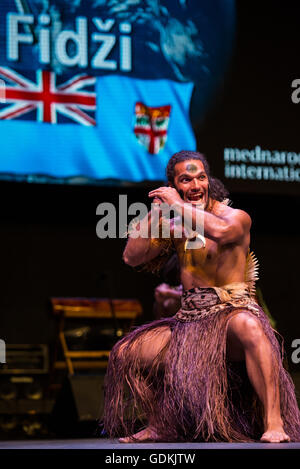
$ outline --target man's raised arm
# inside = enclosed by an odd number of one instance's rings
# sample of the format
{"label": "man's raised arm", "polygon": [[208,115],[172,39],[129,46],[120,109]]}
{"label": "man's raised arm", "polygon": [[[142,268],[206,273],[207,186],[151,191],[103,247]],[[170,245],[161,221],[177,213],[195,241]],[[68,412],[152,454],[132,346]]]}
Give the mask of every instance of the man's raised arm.
{"label": "man's raised arm", "polygon": [[161,219],[160,209],[158,204],[152,204],[152,209],[137,225],[134,230],[134,233],[129,234],[127,244],[123,253],[123,259],[125,263],[133,267],[146,263],[158,256],[164,247],[164,244],[161,239],[155,236],[152,237],[153,232],[159,234],[159,227]]}
{"label": "man's raised arm", "polygon": [[173,207],[174,211],[181,215],[184,226],[194,230],[200,229],[206,237],[222,244],[226,244],[238,241],[242,239],[249,233],[251,225],[251,217],[244,211],[232,208],[218,202],[218,209],[214,210],[215,213],[211,213],[207,210],[196,206],[189,202],[184,202],[175,188],[171,187],[162,187],[149,192],[149,197],[159,197],[163,202]]}
{"label": "man's raised arm", "polygon": [[[192,206],[192,204],[184,204],[183,211],[184,219],[191,227],[197,225],[197,219],[203,221],[203,226],[204,236],[218,242],[220,244],[226,244],[238,242],[248,235],[251,227],[251,217],[245,212],[243,210],[233,209],[229,207],[218,205],[222,208],[221,213],[216,214],[205,211],[197,207]],[[197,211],[201,211],[204,215],[201,217],[197,217]]]}

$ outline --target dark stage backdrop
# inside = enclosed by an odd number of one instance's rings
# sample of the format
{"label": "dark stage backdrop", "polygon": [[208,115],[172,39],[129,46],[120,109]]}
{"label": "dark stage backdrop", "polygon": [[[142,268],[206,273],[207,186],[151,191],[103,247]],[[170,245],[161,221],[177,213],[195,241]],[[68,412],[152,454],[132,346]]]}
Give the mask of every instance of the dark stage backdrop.
{"label": "dark stage backdrop", "polygon": [[[275,174],[289,175],[293,172],[268,172],[272,179],[250,179],[256,171],[247,169],[247,179],[242,177],[247,167],[256,165],[250,160],[267,150],[264,157],[274,161],[265,165],[284,166],[276,152],[294,153],[294,176],[299,165],[296,161],[300,151],[299,131],[300,105],[292,101],[292,81],[300,77],[299,55],[300,41],[298,22],[300,11],[299,2],[268,1],[260,2],[241,0],[236,3],[236,38],[231,63],[218,94],[206,114],[197,117],[197,109],[194,109],[193,125],[197,141],[197,148],[206,153],[216,176],[220,177],[231,190],[234,205],[249,212],[253,220],[251,246],[261,263],[259,284],[268,307],[277,322],[277,327],[285,339],[288,358],[292,354],[291,341],[300,337],[300,327],[298,294],[299,238],[298,226],[299,208],[299,181],[275,179]],[[2,182],[0,184],[0,231],[1,253],[0,337],[8,343],[51,343],[55,338],[55,329],[49,301],[51,296],[108,296],[108,279],[113,277],[112,292],[114,297],[133,297],[141,300],[144,310],[143,322],[152,319],[153,290],[159,279],[150,274],[140,273],[123,264],[121,257],[125,243],[124,239],[99,239],[96,235],[96,206],[102,202],[118,202],[118,194],[128,194],[128,202],[146,202],[149,188],[142,184],[136,187],[56,185]],[[240,168],[228,169],[229,178],[225,179],[223,158],[226,147],[228,162]]]}

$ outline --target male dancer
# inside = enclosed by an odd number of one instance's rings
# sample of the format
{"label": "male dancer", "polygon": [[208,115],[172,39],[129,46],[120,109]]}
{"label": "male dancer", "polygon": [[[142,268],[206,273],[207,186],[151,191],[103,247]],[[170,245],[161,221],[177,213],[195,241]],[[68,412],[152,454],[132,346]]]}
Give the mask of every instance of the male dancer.
{"label": "male dancer", "polygon": [[[211,177],[206,159],[201,153],[184,151],[173,155],[167,166],[168,187],[161,187],[150,192],[158,211],[160,203],[166,203],[183,216],[185,225],[197,228],[197,212],[201,214],[204,237],[197,249],[188,249],[186,233],[183,227],[183,237],[175,237],[176,216],[171,221],[171,239],[151,238],[151,212],[140,222],[140,228],[148,231],[149,237],[129,237],[123,256],[125,262],[133,267],[150,264],[161,258],[171,246],[175,248],[179,259],[183,292],[181,308],[172,318],[165,318],[137,328],[120,341],[113,349],[108,366],[104,425],[111,437],[126,432],[122,442],[153,440],[174,441],[244,441],[283,442],[300,440],[300,415],[291,378],[283,368],[280,347],[266,315],[256,302],[249,272],[250,217],[246,212],[229,207],[225,202],[226,191],[221,182]],[[138,424],[145,427],[134,434]]]}

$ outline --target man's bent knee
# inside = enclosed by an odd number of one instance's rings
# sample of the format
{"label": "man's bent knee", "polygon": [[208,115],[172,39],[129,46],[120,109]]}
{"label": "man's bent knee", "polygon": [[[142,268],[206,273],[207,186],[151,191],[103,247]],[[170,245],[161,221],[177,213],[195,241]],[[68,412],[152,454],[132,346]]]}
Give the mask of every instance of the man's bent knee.
{"label": "man's bent knee", "polygon": [[155,334],[148,334],[142,342],[140,348],[140,357],[143,363],[147,365],[152,363],[152,362],[159,354],[168,344],[170,340],[171,334],[170,328],[168,327],[162,327],[158,330],[153,333]]}
{"label": "man's bent knee", "polygon": [[141,365],[147,365],[151,364],[161,351],[168,345],[171,335],[171,330],[167,325],[156,330],[151,330],[146,332],[142,335],[133,340],[129,345],[127,339],[121,344],[116,344],[114,348],[117,358],[123,360],[129,360],[133,355],[140,360]]}
{"label": "man's bent knee", "polygon": [[257,318],[255,318],[251,313],[242,311],[235,315],[230,319],[228,328],[230,329],[230,334],[236,337],[242,346],[248,348],[252,347],[256,347],[265,336],[262,326]]}

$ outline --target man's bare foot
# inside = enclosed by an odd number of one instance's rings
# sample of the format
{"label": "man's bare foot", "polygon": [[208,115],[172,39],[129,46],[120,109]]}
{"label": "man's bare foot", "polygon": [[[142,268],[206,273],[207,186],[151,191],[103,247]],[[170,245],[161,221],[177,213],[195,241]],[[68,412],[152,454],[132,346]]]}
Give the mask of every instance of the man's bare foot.
{"label": "man's bare foot", "polygon": [[288,442],[290,441],[290,437],[285,433],[282,426],[278,425],[279,426],[272,427],[266,430],[262,436],[260,440],[260,441],[264,442],[277,443],[284,442]]}
{"label": "man's bare foot", "polygon": [[119,442],[124,443],[144,442],[147,441],[156,441],[158,438],[158,436],[154,429],[149,426],[134,435],[122,438],[119,438]]}

